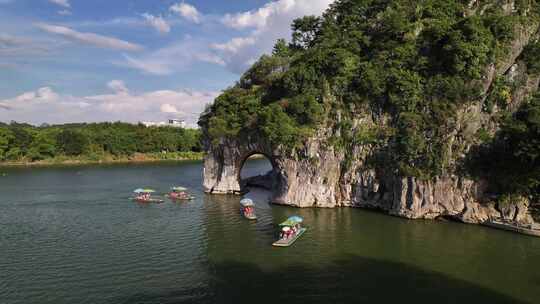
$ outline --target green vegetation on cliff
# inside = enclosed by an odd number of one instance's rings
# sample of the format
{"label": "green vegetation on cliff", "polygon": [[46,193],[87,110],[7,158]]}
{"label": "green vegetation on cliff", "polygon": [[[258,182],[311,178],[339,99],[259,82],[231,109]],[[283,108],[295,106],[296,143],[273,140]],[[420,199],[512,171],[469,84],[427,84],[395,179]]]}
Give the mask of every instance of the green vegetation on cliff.
{"label": "green vegetation on cliff", "polygon": [[[200,130],[167,127],[148,127],[123,123],[72,124],[36,127],[26,124],[12,123],[10,124],[0,124],[0,162],[26,162],[45,161],[49,162],[80,161],[85,162],[90,161],[125,160],[136,154],[145,154],[145,157],[139,155],[140,159],[176,159],[184,155],[188,158],[193,158],[192,152],[200,152]],[[168,154],[167,158],[160,154]]]}
{"label": "green vegetation on cliff", "polygon": [[514,114],[506,114],[502,119],[501,128],[494,138],[488,140],[470,153],[467,164],[473,177],[482,178],[489,181],[490,191],[503,197],[518,195],[528,197],[532,196],[536,202],[540,202],[540,93],[537,93]]}

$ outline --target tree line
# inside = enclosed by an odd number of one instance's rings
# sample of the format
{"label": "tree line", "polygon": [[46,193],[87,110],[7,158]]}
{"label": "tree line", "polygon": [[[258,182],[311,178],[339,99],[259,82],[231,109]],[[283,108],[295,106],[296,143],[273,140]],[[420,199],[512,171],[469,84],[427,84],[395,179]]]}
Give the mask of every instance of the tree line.
{"label": "tree line", "polygon": [[108,157],[121,157],[130,156],[136,153],[176,152],[201,152],[200,130],[169,127],[147,127],[141,124],[133,124],[117,122],[113,123],[90,123],[55,125],[43,125],[39,127],[22,123],[12,122],[8,124],[0,123],[0,161],[37,161],[49,159],[61,156],[72,157],[78,157],[83,156],[89,159],[98,160]]}

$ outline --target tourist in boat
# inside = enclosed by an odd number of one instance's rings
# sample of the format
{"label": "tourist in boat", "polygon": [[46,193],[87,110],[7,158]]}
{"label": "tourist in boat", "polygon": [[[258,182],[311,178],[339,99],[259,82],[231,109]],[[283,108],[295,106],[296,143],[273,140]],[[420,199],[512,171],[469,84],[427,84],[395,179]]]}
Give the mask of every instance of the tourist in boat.
{"label": "tourist in boat", "polygon": [[244,215],[247,217],[249,217],[253,215],[253,212],[252,207],[248,206],[244,208]]}
{"label": "tourist in boat", "polygon": [[240,206],[240,211],[243,216],[248,219],[252,220],[256,220],[257,218],[255,214],[253,206],[254,206],[254,204],[252,200],[248,198],[245,198],[240,201],[241,208]]}
{"label": "tourist in boat", "polygon": [[164,201],[156,198],[152,198],[151,193],[154,193],[155,191],[151,189],[137,189],[133,192],[137,195],[132,199],[139,202],[149,203],[150,202],[160,203]]}
{"label": "tourist in boat", "polygon": [[291,233],[291,228],[286,226],[282,228],[282,230],[280,238],[283,239],[288,239],[290,237]]}
{"label": "tourist in boat", "polygon": [[149,201],[150,199],[150,193],[143,193],[141,196],[141,200],[144,201]]}
{"label": "tourist in boat", "polygon": [[306,230],[306,228],[302,227],[301,224],[304,220],[298,216],[292,216],[284,222],[280,224],[281,230],[279,236],[279,240],[273,243],[273,246],[282,247],[287,247],[294,243]]}
{"label": "tourist in boat", "polygon": [[169,198],[179,200],[188,200],[192,198],[191,195],[188,194],[187,189],[183,187],[177,186],[178,187],[173,187],[171,188],[171,192],[168,194]]}

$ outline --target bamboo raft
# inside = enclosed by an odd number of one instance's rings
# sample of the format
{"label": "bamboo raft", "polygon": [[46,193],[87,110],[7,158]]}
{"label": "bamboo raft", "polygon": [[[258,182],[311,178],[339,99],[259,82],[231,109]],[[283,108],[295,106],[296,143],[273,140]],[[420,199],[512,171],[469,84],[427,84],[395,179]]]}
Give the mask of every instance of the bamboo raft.
{"label": "bamboo raft", "polygon": [[247,219],[252,220],[256,220],[257,218],[257,217],[254,213],[248,214],[246,214],[246,213],[242,211],[243,216]]}
{"label": "bamboo raft", "polygon": [[307,229],[308,228],[300,228],[296,234],[292,237],[287,239],[281,239],[273,243],[272,245],[278,247],[288,247],[292,245]]}
{"label": "bamboo raft", "polygon": [[172,195],[166,194],[168,195],[164,195],[168,198],[173,201],[190,201],[195,199],[196,197],[192,195],[191,195],[187,197],[182,198],[176,197],[170,196]]}
{"label": "bamboo raft", "polygon": [[149,199],[144,199],[132,198],[132,200],[137,202],[140,203],[164,203],[164,200],[162,199],[153,198]]}

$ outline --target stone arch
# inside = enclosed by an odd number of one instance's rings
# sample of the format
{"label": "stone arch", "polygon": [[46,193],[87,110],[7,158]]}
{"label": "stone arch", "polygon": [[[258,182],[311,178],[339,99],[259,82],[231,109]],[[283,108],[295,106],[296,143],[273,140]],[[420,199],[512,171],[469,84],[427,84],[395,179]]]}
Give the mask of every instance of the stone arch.
{"label": "stone arch", "polygon": [[272,182],[270,199],[272,203],[302,207],[329,207],[336,206],[339,195],[340,162],[331,151],[327,153],[314,153],[319,150],[318,145],[310,146],[298,153],[305,153],[303,159],[297,159],[285,153],[281,147],[274,147],[266,140],[257,136],[247,136],[236,138],[223,138],[216,142],[204,141],[206,153],[203,174],[203,188],[206,193],[215,194],[242,194],[244,189],[241,184],[240,176],[242,167],[248,157],[254,154],[264,154],[272,164],[274,175]]}
{"label": "stone arch", "polygon": [[[276,177],[280,177],[282,171],[280,168],[279,158],[274,154],[270,146],[261,141],[256,138],[247,138],[242,141],[238,140],[230,140],[222,142],[217,145],[209,145],[204,163],[204,174],[203,185],[205,192],[216,194],[240,194],[245,190],[241,182],[241,171],[247,159],[251,156],[257,154],[262,154],[268,159],[272,167]],[[279,191],[272,188],[273,196]],[[279,182],[272,186],[280,186]]]}
{"label": "stone arch", "polygon": [[[237,177],[239,181],[240,185],[240,189],[244,192],[248,187],[252,186],[264,188],[268,190],[272,190],[276,186],[277,170],[277,165],[274,158],[263,152],[255,150],[247,153],[241,157],[238,167],[239,168]],[[266,161],[270,164],[271,170],[262,174],[257,175],[249,177],[242,177],[242,172],[244,168],[247,161],[254,155],[260,155],[264,157]]]}
{"label": "stone arch", "polygon": [[273,147],[267,140],[254,135],[236,138],[221,138],[218,142],[205,141],[206,154],[204,163],[203,180],[203,188],[206,193],[217,194],[242,194],[244,189],[241,184],[240,177],[242,167],[249,156],[258,153],[265,155],[271,163],[275,174],[272,182],[270,199],[272,203],[302,207],[332,207],[338,205],[342,192],[339,184],[341,173],[340,168],[341,158],[338,159],[332,150],[328,151],[323,149],[318,143],[308,143],[305,149],[296,152],[303,155],[299,159],[285,152],[282,147]]}

